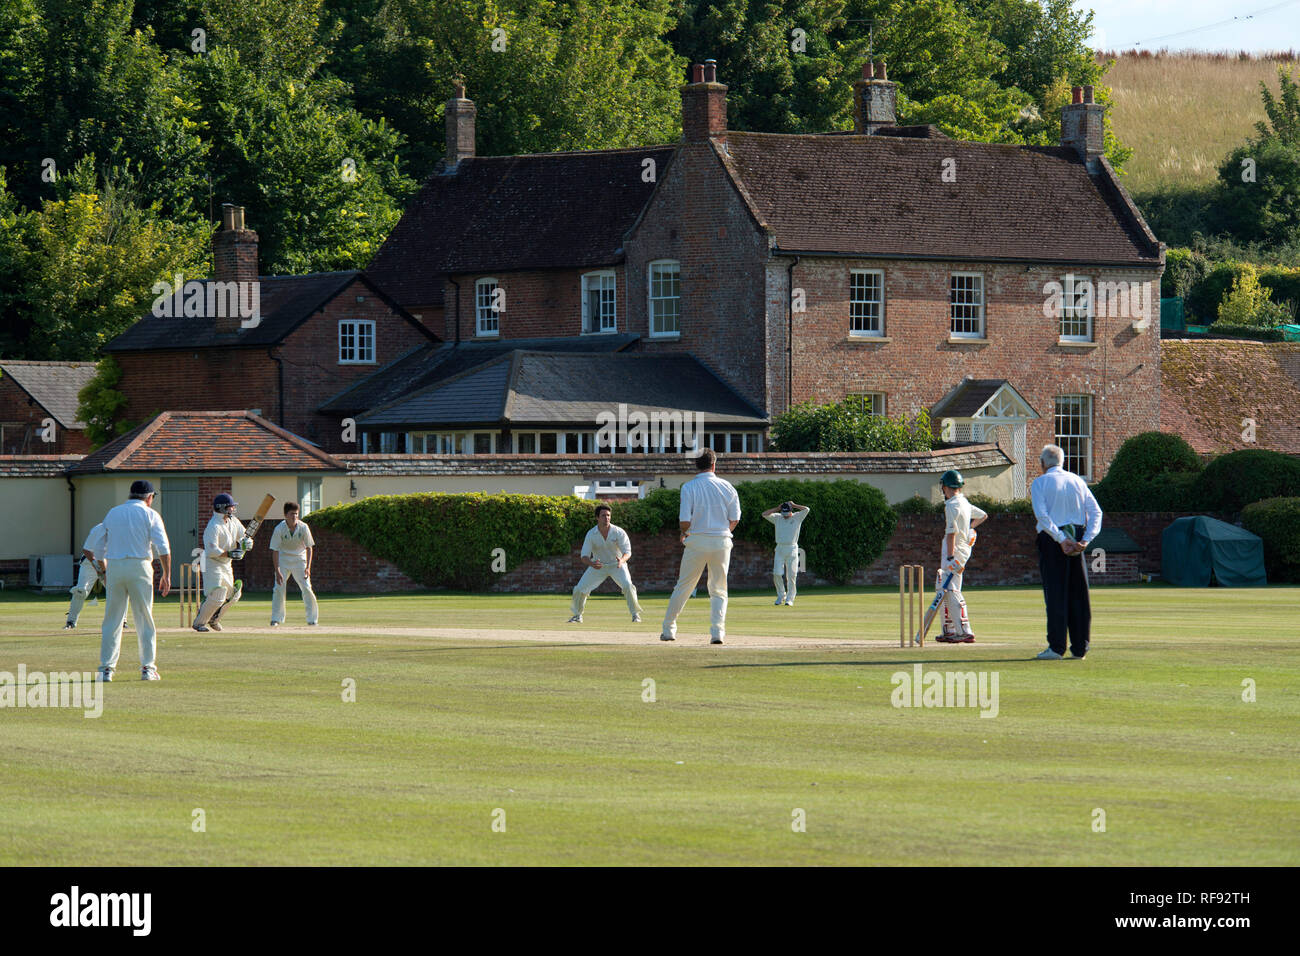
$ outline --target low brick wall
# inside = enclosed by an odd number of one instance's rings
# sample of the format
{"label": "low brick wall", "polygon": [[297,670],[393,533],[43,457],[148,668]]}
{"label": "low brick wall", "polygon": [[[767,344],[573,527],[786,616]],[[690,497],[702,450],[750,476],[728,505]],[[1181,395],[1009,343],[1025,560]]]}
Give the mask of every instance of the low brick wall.
{"label": "low brick wall", "polygon": [[[979,528],[979,539],[963,583],[969,587],[1038,584],[1035,520],[1031,514],[994,514]],[[313,529],[318,549],[313,565],[314,586],[321,592],[377,593],[419,590],[423,587],[385,560],[373,556],[346,537],[331,531]],[[857,573],[850,583],[859,586],[896,584],[900,564],[924,564],[929,570],[936,568],[944,525],[939,515],[905,515],[881,557],[873,565]],[[1107,555],[1106,573],[1089,572],[1093,586],[1133,582],[1142,574],[1160,572],[1160,534],[1180,513],[1115,513],[1106,516],[1105,525],[1122,529],[1143,548],[1138,555]],[[583,571],[576,544],[570,554],[531,560],[499,576],[489,590],[497,592],[569,593]],[[639,591],[670,591],[676,582],[682,549],[676,534],[667,532],[652,537],[640,536],[633,540],[632,574]],[[734,544],[728,584],[737,589],[771,587],[773,548],[737,538]],[[235,572],[250,590],[270,590],[273,570],[263,541],[253,556],[236,565]],[[800,576],[802,586],[830,584],[810,572]],[[617,585],[606,579],[596,593],[617,593]]]}

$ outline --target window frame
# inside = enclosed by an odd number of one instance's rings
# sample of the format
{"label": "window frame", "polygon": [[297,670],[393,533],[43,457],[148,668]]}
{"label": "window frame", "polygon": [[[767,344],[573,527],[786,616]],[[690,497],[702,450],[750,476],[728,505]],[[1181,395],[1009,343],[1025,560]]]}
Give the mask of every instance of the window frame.
{"label": "window frame", "polygon": [[[495,296],[495,291],[501,287],[499,281],[494,277],[483,277],[475,281],[475,338],[500,338],[500,310],[493,309],[490,305],[483,306],[481,290],[490,284],[492,291],[488,297],[489,301]],[[495,328],[486,330],[484,326],[485,319],[495,323]],[[491,315],[485,317],[485,312]]]}
{"label": "window frame", "polygon": [[[377,337],[375,319],[338,319],[337,333],[338,339],[338,365],[377,365]],[[369,358],[344,358],[344,348],[345,326],[353,327],[351,333],[354,341],[351,347],[354,353],[362,354],[362,332],[368,332],[369,342]]]}
{"label": "window frame", "polygon": [[[682,293],[681,264],[680,260],[668,258],[654,259],[647,263],[647,320],[648,334],[650,338],[667,339],[681,337],[682,301]],[[677,293],[675,297],[655,296],[655,268],[669,265],[675,267]],[[655,331],[655,302],[673,301],[674,297],[677,304],[676,311],[676,329],[669,331]]]}
{"label": "window frame", "polygon": [[300,509],[300,518],[304,519],[315,510],[319,510],[323,505],[323,478],[301,477],[297,478],[297,499]]}
{"label": "window frame", "polygon": [[[885,338],[885,314],[886,310],[885,273],[883,269],[850,269],[848,274],[849,278],[849,328],[848,333],[851,337],[872,338]],[[854,276],[878,276],[878,300],[854,300]],[[875,320],[876,330],[856,329],[854,325],[857,318],[854,314],[854,305],[876,305],[878,310]]]}
{"label": "window frame", "polygon": [[[582,335],[616,334],[618,317],[617,296],[617,274],[615,270],[596,270],[582,274],[580,282]],[[602,284],[598,291],[602,293],[601,311],[598,328],[592,328],[590,313],[589,281],[593,279],[600,279]],[[605,317],[603,295],[605,291],[603,283],[607,278],[610,282],[610,301],[612,308],[609,327],[604,326]]]}
{"label": "window frame", "polygon": [[[949,273],[949,336],[953,338],[977,340],[987,338],[986,313],[987,300],[983,272],[954,271]],[[979,294],[977,322],[978,326],[977,331],[955,331],[955,324],[958,320],[954,311],[958,306],[969,308],[973,303],[958,303],[954,297],[957,290],[953,281],[960,278],[971,278],[978,279],[978,290]],[[973,321],[968,316],[959,320],[963,322]]]}
{"label": "window frame", "polygon": [[[1053,403],[1054,415],[1053,422],[1054,443],[1066,452],[1062,466],[1065,470],[1073,472],[1088,481],[1092,481],[1093,473],[1095,418],[1095,402],[1092,394],[1080,393],[1072,393],[1054,396]],[[1071,416],[1070,411],[1062,413],[1062,402],[1082,400],[1085,404],[1086,413],[1085,432],[1067,433],[1062,431],[1062,418]],[[1078,442],[1086,443],[1082,454],[1078,450]],[[1077,465],[1081,461],[1086,467],[1086,471],[1078,470]],[[1076,422],[1079,416],[1074,414]]]}
{"label": "window frame", "polygon": [[[871,417],[887,417],[887,394],[882,391],[846,392],[845,402],[856,399],[863,400],[870,400],[870,402],[862,402],[871,406],[865,410]],[[879,410],[875,410],[878,404]]]}
{"label": "window frame", "polygon": [[[1095,318],[1095,307],[1097,283],[1089,276],[1080,277],[1069,274],[1061,278],[1062,298],[1058,328],[1059,341],[1071,343],[1090,343],[1094,342]],[[1086,313],[1082,316],[1087,331],[1082,335],[1075,333],[1069,334],[1065,333],[1066,322],[1077,323],[1079,321],[1077,299],[1072,293],[1072,285],[1077,287],[1081,281],[1087,283],[1091,291],[1088,297]]]}

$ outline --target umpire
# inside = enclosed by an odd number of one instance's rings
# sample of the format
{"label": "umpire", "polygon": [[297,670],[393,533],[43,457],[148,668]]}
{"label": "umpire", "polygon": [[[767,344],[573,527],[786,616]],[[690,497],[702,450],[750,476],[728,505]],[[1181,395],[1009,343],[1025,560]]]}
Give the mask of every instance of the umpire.
{"label": "umpire", "polygon": [[1057,445],[1046,445],[1040,455],[1041,475],[1032,482],[1030,493],[1036,519],[1039,566],[1046,607],[1048,648],[1037,655],[1039,660],[1061,660],[1065,654],[1068,634],[1070,652],[1074,658],[1084,659],[1089,646],[1091,617],[1089,591],[1084,555],[1088,544],[1101,530],[1102,510],[1083,478],[1063,469],[1064,451]]}

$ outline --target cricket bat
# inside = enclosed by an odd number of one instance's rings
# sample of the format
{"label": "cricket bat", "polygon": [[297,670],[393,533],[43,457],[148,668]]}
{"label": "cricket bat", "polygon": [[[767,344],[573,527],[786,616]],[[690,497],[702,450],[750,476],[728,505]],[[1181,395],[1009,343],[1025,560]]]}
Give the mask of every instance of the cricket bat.
{"label": "cricket bat", "polygon": [[917,645],[924,646],[924,639],[951,582],[954,572],[950,571],[942,583],[940,589],[935,598],[929,606],[923,618],[921,626],[916,637]]}
{"label": "cricket bat", "polygon": [[249,538],[253,538],[269,512],[276,499],[271,494],[266,494],[253,518],[245,528],[245,536]]}

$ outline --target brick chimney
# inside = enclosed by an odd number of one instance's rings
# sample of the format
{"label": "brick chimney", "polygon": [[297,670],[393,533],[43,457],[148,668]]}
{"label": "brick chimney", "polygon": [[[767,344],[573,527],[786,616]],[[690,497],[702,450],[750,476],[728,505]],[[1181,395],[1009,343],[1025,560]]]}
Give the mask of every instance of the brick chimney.
{"label": "brick chimney", "polygon": [[[215,234],[213,240],[214,280],[220,282],[258,282],[258,234],[245,227],[243,207],[224,202],[222,206],[222,229]],[[214,329],[219,334],[237,334],[241,326],[241,317],[237,315],[216,316]]]}
{"label": "brick chimney", "polygon": [[1098,160],[1104,153],[1104,106],[1094,102],[1094,91],[1091,85],[1080,87],[1075,85],[1072,89],[1072,102],[1062,108],[1062,123],[1061,146],[1074,148],[1085,161],[1090,171],[1094,171]]}
{"label": "brick chimney", "polygon": [[896,125],[897,84],[888,80],[885,61],[867,62],[862,67],[862,79],[854,83],[854,116],[855,132],[861,134],[872,134],[882,127]]}
{"label": "brick chimney", "polygon": [[476,121],[476,107],[473,101],[466,97],[466,88],[463,78],[458,77],[453,80],[453,92],[445,107],[446,139],[445,168],[449,171],[454,171],[461,160],[475,157]]}
{"label": "brick chimney", "polygon": [[727,129],[727,105],[726,100],[727,86],[717,82],[716,60],[710,59],[701,64],[692,65],[690,82],[681,87],[683,139],[687,142],[703,142],[712,137],[725,137]]}

